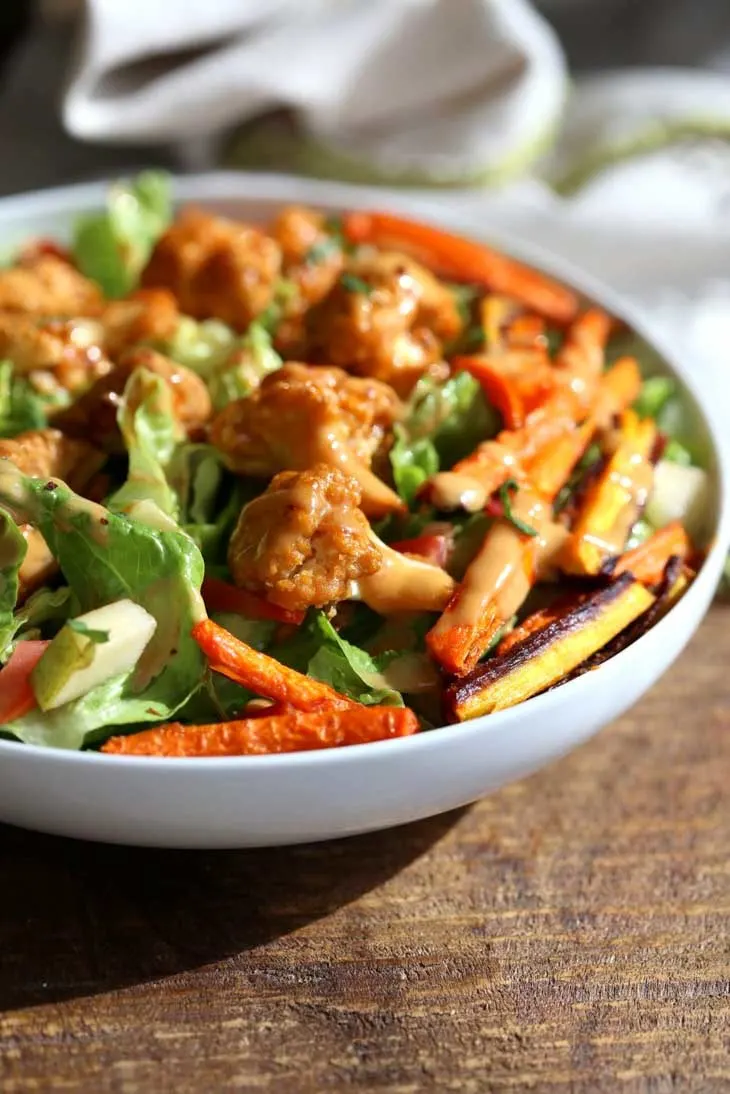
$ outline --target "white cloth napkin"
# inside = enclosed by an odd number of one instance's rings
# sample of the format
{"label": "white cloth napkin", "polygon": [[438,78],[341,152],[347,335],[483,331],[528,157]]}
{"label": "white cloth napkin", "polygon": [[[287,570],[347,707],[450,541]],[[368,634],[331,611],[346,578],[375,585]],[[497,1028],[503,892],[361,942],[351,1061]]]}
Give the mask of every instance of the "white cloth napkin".
{"label": "white cloth napkin", "polygon": [[518,158],[526,158],[554,129],[565,97],[566,75],[561,51],[553,32],[525,0],[139,0],[86,0],[86,21],[79,54],[63,104],[64,124],[75,137],[111,141],[186,141],[211,135],[280,107],[294,109],[304,129],[326,152],[394,177],[416,172],[445,182],[493,174]]}

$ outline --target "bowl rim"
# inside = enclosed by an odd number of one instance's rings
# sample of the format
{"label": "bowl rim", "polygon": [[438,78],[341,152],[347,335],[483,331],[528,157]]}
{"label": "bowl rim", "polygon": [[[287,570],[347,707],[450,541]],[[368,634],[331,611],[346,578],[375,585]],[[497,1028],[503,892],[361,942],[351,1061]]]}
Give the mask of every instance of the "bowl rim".
{"label": "bowl rim", "polygon": [[[258,756],[207,757],[161,757],[110,755],[97,751],[54,748],[0,739],[0,758],[15,762],[79,764],[105,769],[191,772],[198,768],[213,772],[242,772],[266,769],[342,767],[362,759],[437,748],[439,743],[456,745],[470,736],[506,730],[525,717],[539,719],[570,699],[578,701],[589,696],[596,673],[618,672],[630,657],[660,639],[685,601],[700,595],[716,567],[719,575],[718,555],[726,553],[730,544],[730,446],[724,443],[718,414],[709,398],[702,396],[688,368],[679,361],[661,335],[647,324],[640,310],[618,292],[562,257],[491,225],[482,231],[472,223],[476,215],[474,207],[447,209],[445,195],[435,202],[433,194],[417,191],[395,191],[279,174],[230,171],[214,171],[188,175],[171,175],[175,201],[283,203],[299,202],[339,208],[392,208],[493,245],[529,265],[552,276],[616,315],[661,356],[664,367],[678,378],[697,411],[709,440],[717,487],[716,516],[711,544],[699,575],[678,603],[658,622],[633,643],[595,670],[506,710],[405,737],[336,748]],[[109,185],[120,175],[98,181],[54,187],[0,198],[0,234],[16,216],[25,219],[47,215],[71,215],[101,206]]]}

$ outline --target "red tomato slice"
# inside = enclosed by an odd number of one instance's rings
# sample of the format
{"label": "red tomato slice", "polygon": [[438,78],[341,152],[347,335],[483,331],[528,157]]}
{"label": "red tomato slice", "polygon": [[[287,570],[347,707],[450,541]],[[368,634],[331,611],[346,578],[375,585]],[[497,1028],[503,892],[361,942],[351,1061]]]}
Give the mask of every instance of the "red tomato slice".
{"label": "red tomato slice", "polygon": [[7,664],[0,671],[0,725],[7,724],[29,712],[38,705],[30,683],[30,675],[50,642],[39,640],[19,641]]}

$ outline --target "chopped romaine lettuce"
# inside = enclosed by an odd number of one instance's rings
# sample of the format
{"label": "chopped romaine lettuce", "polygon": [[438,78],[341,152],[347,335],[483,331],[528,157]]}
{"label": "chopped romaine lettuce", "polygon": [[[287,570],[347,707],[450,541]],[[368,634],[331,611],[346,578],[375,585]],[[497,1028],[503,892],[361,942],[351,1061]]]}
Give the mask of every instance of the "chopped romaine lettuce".
{"label": "chopped romaine lettuce", "polygon": [[667,444],[661,458],[670,462],[679,464],[683,466],[689,466],[693,464],[692,455],[686,447],[677,440],[670,439]]}
{"label": "chopped romaine lettuce", "polygon": [[283,361],[273,348],[271,337],[264,323],[259,320],[252,322],[243,336],[238,336],[233,330],[217,320],[208,320],[198,323],[188,317],[183,317],[172,340],[162,346],[163,350],[175,360],[198,373],[207,383],[215,409],[219,410],[235,399],[246,397],[259,385],[264,376],[280,367]]}
{"label": "chopped romaine lettuce", "polygon": [[411,504],[419,488],[426,479],[441,468],[448,467],[467,454],[480,442],[494,435],[499,425],[499,416],[486,401],[478,382],[465,371],[440,384],[427,377],[418,382],[410,402],[409,413],[395,432],[396,440],[390,451],[390,460],[396,488],[403,499]]}
{"label": "chopped romaine lettuce", "polygon": [[97,282],[109,298],[123,296],[134,288],[157,240],[171,220],[171,205],[169,179],[165,173],[157,171],[145,171],[129,182],[118,182],[109,188],[105,211],[86,214],[78,218],[74,228],[72,251],[75,262],[83,273]]}
{"label": "chopped romaine lettuce", "polygon": [[634,409],[643,418],[657,419],[660,412],[669,400],[675,397],[677,392],[677,384],[671,377],[658,375],[645,380],[642,384],[640,393],[634,404]]}
{"label": "chopped romaine lettuce", "polygon": [[259,487],[233,475],[225,468],[220,453],[211,445],[200,443],[184,443],[177,448],[166,470],[167,479],[177,498],[180,524],[200,548],[208,567],[224,562],[229,538],[242,507]]}
{"label": "chopped romaine lettuce", "polygon": [[215,409],[219,410],[234,400],[246,397],[259,386],[265,376],[281,367],[282,359],[273,347],[270,334],[260,322],[253,322],[235,350],[233,350],[228,359],[210,374],[208,381],[209,388]]}
{"label": "chopped romaine lettuce", "polygon": [[174,360],[198,373],[202,378],[207,380],[217,368],[225,363],[238,342],[238,335],[224,323],[215,319],[204,320],[199,322],[187,316],[183,316],[172,339],[162,344],[163,351]]}
{"label": "chopped romaine lettuce", "polygon": [[396,425],[394,429],[394,441],[389,454],[395,487],[401,498],[410,506],[415,499],[419,489],[428,478],[439,470],[439,458],[433,442],[428,438],[410,439],[404,426]]}
{"label": "chopped romaine lettuce", "polygon": [[15,376],[12,361],[0,361],[0,437],[13,437],[27,430],[43,428],[47,425],[46,403],[40,395],[34,391],[28,382],[21,377]]}
{"label": "chopped romaine lettuce", "polygon": [[0,509],[0,661],[5,659],[6,652],[17,630],[14,614],[19,590],[19,572],[27,551],[27,543],[16,523],[5,510]]}
{"label": "chopped romaine lettuce", "polygon": [[[313,611],[293,638],[276,649],[277,659],[333,687],[339,692],[367,705],[403,705],[402,697],[381,678],[383,662],[342,638],[321,611]],[[385,660],[390,660],[393,654],[387,654]]]}
{"label": "chopped romaine lettuce", "polygon": [[13,723],[10,729],[20,739],[64,747],[81,747],[86,733],[99,727],[169,719],[201,687],[205,672],[204,658],[190,633],[196,621],[206,616],[200,593],[204,570],[203,560],[194,542],[149,501],[132,506],[128,517],[114,513],[76,495],[61,483],[48,483],[26,477],[9,461],[4,461],[0,469],[0,502],[18,522],[29,522],[38,527],[59,564],[82,612],[127,598],[142,605],[157,621],[157,630],[135,669],[106,683],[48,716],[35,713]]}
{"label": "chopped romaine lettuce", "polygon": [[169,386],[162,378],[143,368],[134,370],[127,383],[117,416],[118,423],[129,455],[129,467],[127,480],[108,500],[109,507],[118,512],[125,512],[137,501],[147,499],[152,501],[166,514],[176,518],[179,509],[178,498],[168,482],[165,471],[177,444],[182,438],[182,432],[172,407],[172,398]]}

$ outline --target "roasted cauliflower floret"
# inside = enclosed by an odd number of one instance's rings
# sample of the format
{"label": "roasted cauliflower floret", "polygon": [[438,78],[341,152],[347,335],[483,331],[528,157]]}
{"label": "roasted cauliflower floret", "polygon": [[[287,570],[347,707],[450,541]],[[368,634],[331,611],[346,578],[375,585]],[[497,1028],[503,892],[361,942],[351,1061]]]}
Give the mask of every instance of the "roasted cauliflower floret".
{"label": "roasted cauliflower floret", "polygon": [[9,359],[13,364],[16,373],[26,375],[33,386],[43,394],[52,395],[61,389],[72,394],[85,389],[112,367],[102,347],[103,333],[100,325],[96,319],[65,320],[61,319],[37,319],[29,315],[0,311],[0,359]]}
{"label": "roasted cauliflower floret", "polygon": [[73,489],[80,492],[104,462],[104,456],[89,442],[68,437],[57,429],[29,430],[9,439],[0,439],[0,458],[10,459],[24,475],[39,478],[61,478]]}
{"label": "roasted cauliflower floret", "polygon": [[52,254],[39,254],[22,264],[0,271],[0,310],[55,317],[90,316],[98,315],[102,309],[103,297],[99,288],[75,269],[71,264]]}
{"label": "roasted cauliflower floret", "polygon": [[382,554],[371,536],[368,522],[359,508],[360,490],[356,481],[338,469],[321,464],[304,472],[285,471],[275,476],[266,492],[243,508],[229,545],[228,561],[235,583],[241,587],[264,594],[270,601],[290,610],[303,610],[311,606],[320,607],[348,598],[353,582],[378,570]]}
{"label": "roasted cauliflower floret", "polygon": [[[61,478],[73,489],[82,493],[104,462],[105,456],[87,441],[70,439],[55,429],[26,431],[11,439],[0,439],[0,458],[10,459],[24,474],[38,478]],[[27,552],[19,571],[19,597],[21,601],[50,578],[58,568],[54,558],[40,532],[28,524],[20,527],[27,544]]]}
{"label": "roasted cauliflower floret", "polygon": [[117,415],[120,399],[129,378],[136,368],[146,368],[166,381],[171,390],[173,409],[182,427],[189,433],[206,423],[212,412],[211,399],[205,383],[197,374],[160,353],[146,347],[132,347],[123,353],[114,369],[99,380],[72,405],[55,416],[54,423],[70,435],[86,437],[107,451],[121,451],[123,447],[117,424]]}
{"label": "roasted cauliflower floret", "polygon": [[339,468],[356,479],[362,489],[364,510],[372,516],[402,508],[400,498],[369,470],[371,461],[386,432],[401,413],[401,404],[390,387],[377,381],[353,378],[339,369],[314,367],[298,363],[290,363],[265,378],[255,395],[228,405],[212,423],[211,438],[233,471],[265,477],[285,469],[307,469],[320,462]]}
{"label": "roasted cauliflower floret", "polygon": [[344,266],[344,254],[339,241],[327,228],[326,217],[320,212],[300,206],[287,206],[279,213],[271,228],[271,233],[281,248],[283,264],[283,276],[293,291],[282,301],[282,317],[276,329],[276,345],[282,351],[291,353],[301,351],[305,344],[305,316],[308,309],[322,300],[332,289]]}
{"label": "roasted cauliflower floret", "polygon": [[324,301],[310,311],[307,320],[310,353],[355,373],[370,376],[388,382],[401,394],[408,393],[423,372],[442,358],[442,342],[455,337],[462,325],[454,297],[431,273],[408,257],[396,253],[374,252],[350,260],[346,270]]}
{"label": "roasted cauliflower floret", "polygon": [[158,241],[141,278],[142,285],[149,288],[167,288],[176,296],[181,311],[198,319],[217,318],[241,331],[270,304],[281,267],[281,252],[275,241],[253,226],[216,216],[200,209],[190,208],[183,212]]}
{"label": "roasted cauliflower floret", "polygon": [[267,491],[244,508],[229,545],[228,564],[237,585],[262,594],[272,602],[293,611],[323,606],[347,599],[360,599],[380,614],[443,610],[454,591],[454,581],[442,568],[399,553],[378,539],[359,508],[360,490],[356,480],[327,465],[318,465],[305,472],[281,472],[273,480]]}
{"label": "roasted cauliflower floret", "polygon": [[172,293],[165,289],[140,289],[124,299],[114,300],[107,304],[101,317],[105,350],[112,358],[116,357],[122,350],[137,343],[170,339],[175,333],[179,323],[180,315],[176,300]]}

